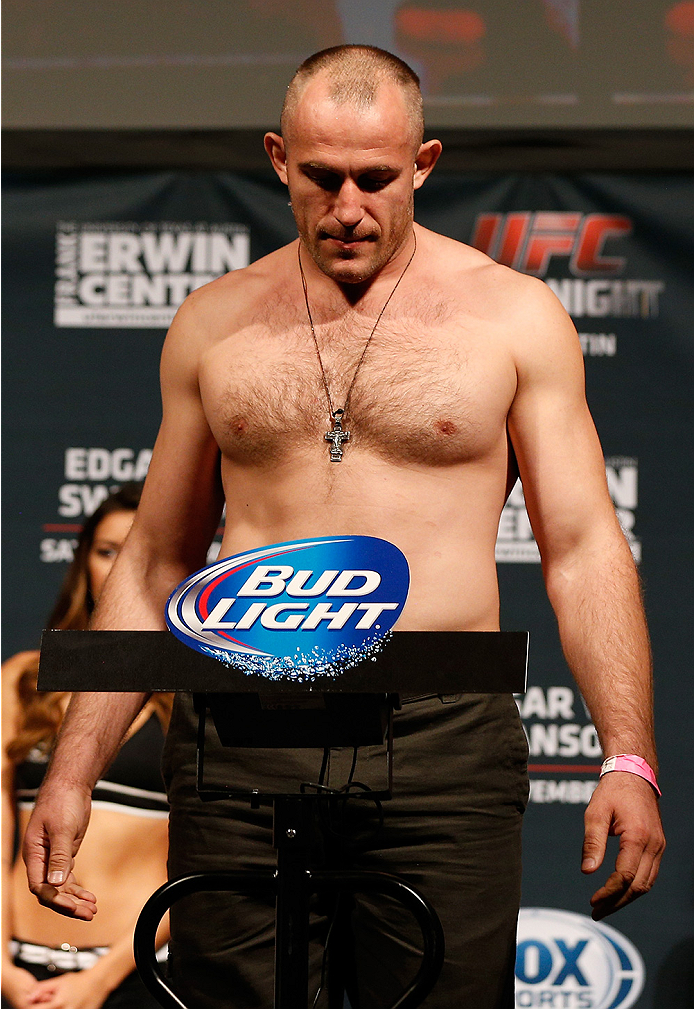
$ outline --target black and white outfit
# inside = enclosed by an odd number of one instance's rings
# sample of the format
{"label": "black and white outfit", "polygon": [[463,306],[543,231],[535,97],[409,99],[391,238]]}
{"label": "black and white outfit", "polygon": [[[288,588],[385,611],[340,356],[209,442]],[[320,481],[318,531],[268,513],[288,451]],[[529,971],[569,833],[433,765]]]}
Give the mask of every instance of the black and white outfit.
{"label": "black and white outfit", "polygon": [[[153,714],[136,733],[127,739],[105,776],[97,782],[92,799],[92,809],[109,809],[138,817],[167,819],[169,810],[161,775],[161,760],[164,736],[159,718]],[[107,952],[109,947],[77,948],[66,943],[54,948],[35,944],[16,937],[10,945],[14,963],[30,972],[40,981],[68,972],[89,969]],[[48,765],[48,755],[36,746],[15,769],[17,808],[31,810]],[[134,970],[103,1002],[104,1009],[154,1009],[159,1005],[145,988]],[[9,1004],[3,999],[3,1009]]]}
{"label": "black and white outfit", "polygon": [[[378,870],[402,875],[424,894],[438,912],[445,933],[446,959],[439,983],[423,1005],[430,1009],[512,1009],[516,924],[520,895],[520,828],[528,794],[527,745],[514,700],[511,695],[460,695],[456,700],[431,696],[408,701],[395,716],[393,799],[383,802],[383,826],[373,801],[348,799],[340,831],[325,824],[316,810],[315,866]],[[169,968],[172,986],[188,1005],[210,1009],[223,1006],[251,1009],[273,1004],[274,904],[255,896],[204,893],[186,898],[172,907]],[[394,1003],[419,967],[419,930],[404,910],[380,898],[342,898],[341,905],[317,899],[311,926],[311,1005],[325,967],[325,983],[317,1007],[342,1007],[344,989],[354,1009],[374,1009]],[[201,871],[268,868],[275,864],[270,805],[252,811],[247,799],[201,802],[195,787],[196,720],[190,699],[178,694],[165,749],[163,769],[171,806],[169,868],[171,876]],[[206,744],[205,776],[208,787],[238,786],[266,791],[297,792],[297,782],[317,780],[324,751],[308,749],[223,748],[210,724]],[[358,752],[356,779],[369,781],[383,764],[383,747],[363,747]],[[352,749],[332,752],[334,785],[348,779]]]}

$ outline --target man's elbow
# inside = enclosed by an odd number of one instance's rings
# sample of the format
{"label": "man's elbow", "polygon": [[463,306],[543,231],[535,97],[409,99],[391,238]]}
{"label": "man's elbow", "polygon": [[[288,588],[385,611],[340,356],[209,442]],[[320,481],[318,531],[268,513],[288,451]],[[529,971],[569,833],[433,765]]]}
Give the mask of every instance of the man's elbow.
{"label": "man's elbow", "polygon": [[620,577],[637,578],[635,563],[629,543],[615,516],[614,521],[599,527],[597,525],[567,533],[553,542],[539,545],[545,582],[550,599],[598,579]]}

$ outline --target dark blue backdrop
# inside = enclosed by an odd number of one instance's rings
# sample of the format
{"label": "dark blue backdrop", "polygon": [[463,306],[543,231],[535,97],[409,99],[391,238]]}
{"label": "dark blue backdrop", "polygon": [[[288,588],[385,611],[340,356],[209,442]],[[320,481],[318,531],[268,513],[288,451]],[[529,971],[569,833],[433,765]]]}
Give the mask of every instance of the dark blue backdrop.
{"label": "dark blue backdrop", "polygon": [[[5,195],[4,484],[4,655],[36,645],[82,522],[112,485],[144,474],[159,421],[158,360],[167,321],[187,291],[225,269],[237,268],[296,236],[285,190],[267,180],[220,173],[168,173],[43,180],[21,176],[9,180]],[[641,568],[654,647],[663,811],[670,844],[660,881],[651,895],[610,920],[634,944],[645,961],[645,985],[635,1004],[642,1009],[666,1009],[694,1004],[693,835],[689,726],[691,706],[692,422],[694,185],[689,177],[507,175],[489,176],[435,175],[418,196],[417,217],[420,223],[465,242],[474,241],[507,264],[543,275],[573,314],[584,350],[589,401],[602,439],[612,497]],[[526,820],[524,905],[586,914],[594,882],[579,875],[582,817],[601,759],[593,727],[564,664],[519,486],[504,511],[497,542],[504,628],[531,630],[530,691],[519,700],[531,746],[532,797]],[[527,925],[517,1004],[588,1009],[628,1009],[643,979],[632,953],[622,951],[611,996],[599,987],[610,967],[589,935],[577,969],[562,979],[558,965],[543,979],[543,953],[558,959],[554,918]]]}

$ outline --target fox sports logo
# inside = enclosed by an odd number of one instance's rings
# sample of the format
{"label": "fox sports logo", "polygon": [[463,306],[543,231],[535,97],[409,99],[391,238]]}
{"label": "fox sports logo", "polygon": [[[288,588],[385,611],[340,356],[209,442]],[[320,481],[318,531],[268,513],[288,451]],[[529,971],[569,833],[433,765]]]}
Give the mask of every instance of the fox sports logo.
{"label": "fox sports logo", "polygon": [[367,536],[337,536],[280,543],[222,559],[190,576],[173,592],[166,606],[166,621],[172,632],[189,646],[246,672],[273,678],[312,679],[319,675],[335,675],[375,654],[401,614],[409,589],[409,568],[403,553],[389,541]]}
{"label": "fox sports logo", "polygon": [[516,963],[516,1009],[543,1007],[550,1009],[629,1009],[638,998],[643,988],[645,976],[643,961],[636,947],[622,934],[612,927],[580,914],[549,908],[523,908],[519,917]]}

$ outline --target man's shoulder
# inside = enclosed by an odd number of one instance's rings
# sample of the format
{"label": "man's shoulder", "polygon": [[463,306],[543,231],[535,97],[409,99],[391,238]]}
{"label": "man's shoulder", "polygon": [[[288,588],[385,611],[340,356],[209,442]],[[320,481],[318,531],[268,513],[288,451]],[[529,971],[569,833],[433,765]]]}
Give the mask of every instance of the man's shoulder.
{"label": "man's shoulder", "polygon": [[463,272],[468,273],[470,279],[479,284],[488,284],[507,290],[524,293],[529,296],[541,296],[540,289],[547,287],[542,282],[500,264],[481,251],[459,240],[425,229],[418,230],[430,247],[432,268],[443,269],[445,275],[458,279]]}
{"label": "man's shoulder", "polygon": [[544,282],[497,263],[486,254],[460,241],[434,232],[421,229],[428,248],[428,268],[437,279],[450,287],[452,292],[458,291],[471,293],[493,312],[501,312],[504,317],[521,312],[552,310],[559,304],[557,300]]}
{"label": "man's shoulder", "polygon": [[582,355],[574,325],[557,297],[543,281],[499,264],[483,253],[458,241],[431,232],[426,235],[430,255],[427,261],[433,284],[442,285],[448,302],[459,306],[469,325],[471,319],[484,326],[488,336],[494,334],[498,341],[496,345],[505,347],[517,368],[534,370],[545,361],[561,361],[563,367],[581,369]]}
{"label": "man's shoulder", "polygon": [[231,271],[190,293],[184,303],[185,307],[201,313],[243,308],[260,298],[266,297],[270,289],[275,286],[286,271],[294,242],[264,256],[242,269]]}
{"label": "man's shoulder", "polygon": [[202,340],[203,345],[242,326],[247,318],[255,314],[259,306],[267,304],[276,288],[281,287],[292,258],[292,243],[257,260],[246,267],[229,272],[190,293],[179,309],[168,336],[174,340],[177,332],[184,331],[186,340],[194,333]]}

